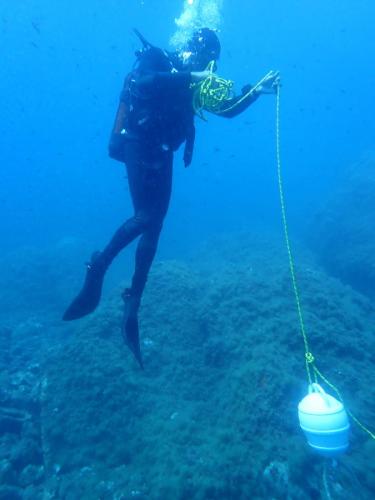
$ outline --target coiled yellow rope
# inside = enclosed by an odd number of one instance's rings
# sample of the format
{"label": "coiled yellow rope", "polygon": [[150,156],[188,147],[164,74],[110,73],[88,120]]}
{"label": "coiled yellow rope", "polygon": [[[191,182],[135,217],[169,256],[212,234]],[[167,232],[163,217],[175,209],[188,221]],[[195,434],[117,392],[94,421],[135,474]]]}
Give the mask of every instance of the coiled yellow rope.
{"label": "coiled yellow rope", "polygon": [[223,102],[229,102],[234,96],[234,92],[233,90],[234,82],[230,80],[227,80],[214,74],[214,69],[215,61],[211,61],[206,69],[211,73],[207,78],[200,82],[192,84],[193,94],[192,102],[195,113],[201,118],[206,121],[206,118],[204,117],[203,110],[220,115],[225,112],[226,113],[237,107],[246,99],[251,95],[256,92],[263,83],[272,73],[272,71],[268,72],[260,81],[247,92],[234,102],[231,106],[226,106],[223,110]]}
{"label": "coiled yellow rope", "polygon": [[208,65],[207,70],[210,71],[210,75],[202,81],[191,86],[194,90],[193,95],[193,107],[196,114],[205,120],[203,113],[203,109],[210,112],[215,113],[219,112],[223,103],[233,97],[233,81],[222,78],[213,73],[214,61],[213,61]]}

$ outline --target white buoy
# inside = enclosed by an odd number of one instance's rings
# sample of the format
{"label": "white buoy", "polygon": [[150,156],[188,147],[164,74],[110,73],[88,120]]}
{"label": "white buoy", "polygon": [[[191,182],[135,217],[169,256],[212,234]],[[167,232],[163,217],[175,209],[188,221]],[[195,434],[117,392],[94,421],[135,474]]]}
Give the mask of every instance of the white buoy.
{"label": "white buoy", "polygon": [[298,405],[299,423],[306,436],[309,445],[318,453],[326,457],[335,457],[345,452],[349,444],[349,422],[347,414],[342,403],[329,394],[327,394],[319,384],[314,383],[309,386],[309,394],[304,397]]}

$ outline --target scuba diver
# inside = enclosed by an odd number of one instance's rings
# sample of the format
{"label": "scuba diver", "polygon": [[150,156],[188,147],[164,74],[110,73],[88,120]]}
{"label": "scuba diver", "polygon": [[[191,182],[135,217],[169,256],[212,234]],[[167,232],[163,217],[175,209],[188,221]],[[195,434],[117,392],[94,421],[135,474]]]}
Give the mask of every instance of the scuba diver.
{"label": "scuba diver", "polygon": [[171,194],[173,157],[176,150],[184,143],[184,163],[186,167],[191,164],[195,137],[194,116],[205,111],[229,118],[236,116],[248,108],[260,95],[274,93],[279,82],[279,73],[271,71],[256,87],[247,85],[238,96],[231,91],[232,83],[215,75],[216,63],[220,57],[221,47],[217,34],[209,28],[201,28],[195,32],[182,50],[174,53],[167,52],[150,44],[139,32],[135,30],[143,45],[142,49],[136,52],[137,60],[134,69],[126,76],[109,144],[109,156],[125,164],[134,213],[115,233],[104,250],[94,252],[88,264],[84,283],[80,292],[70,305],[63,316],[63,320],[76,320],[94,311],[99,304],[105,273],[116,256],[136,238],[140,236],[135,257],[135,268],[130,287],[123,292],[124,310],[121,330],[124,340],[134,355],[139,364],[143,368],[139,339],[138,314],[142,295],[156,251],[163,222],[167,212]]}

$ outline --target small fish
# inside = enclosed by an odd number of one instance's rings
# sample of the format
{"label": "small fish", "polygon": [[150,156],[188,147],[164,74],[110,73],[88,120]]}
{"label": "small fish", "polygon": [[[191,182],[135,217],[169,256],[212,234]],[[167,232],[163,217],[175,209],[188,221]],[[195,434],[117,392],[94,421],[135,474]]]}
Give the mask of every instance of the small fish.
{"label": "small fish", "polygon": [[31,24],[33,28],[39,36],[41,33],[40,28],[38,23],[34,21],[32,21]]}

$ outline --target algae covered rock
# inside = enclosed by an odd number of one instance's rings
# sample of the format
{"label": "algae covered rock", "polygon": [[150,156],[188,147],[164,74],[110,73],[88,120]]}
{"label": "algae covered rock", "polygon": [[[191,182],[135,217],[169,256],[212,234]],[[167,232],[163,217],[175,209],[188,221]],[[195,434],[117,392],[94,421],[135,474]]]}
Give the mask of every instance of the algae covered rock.
{"label": "algae covered rock", "polygon": [[[0,310],[0,322],[4,316],[9,322],[9,318],[18,318],[20,313],[29,315],[45,317],[50,314],[60,313],[61,304],[70,300],[71,290],[79,288],[81,276],[84,272],[84,264],[89,252],[82,241],[69,238],[64,238],[51,247],[44,248],[36,246],[19,248],[18,250],[0,256],[0,302],[2,306]],[[80,267],[77,269],[77,256]]]}
{"label": "algae covered rock", "polygon": [[[96,315],[83,322],[80,332],[49,350],[44,369],[45,381],[42,408],[47,485],[57,498],[237,499],[260,498],[309,498],[321,488],[321,462],[311,456],[298,425],[297,404],[307,390],[303,349],[284,249],[249,238],[234,242],[217,240],[211,255],[207,249],[191,263],[165,262],[154,266],[142,304],[140,319],[145,370],[141,371],[123,344],[119,329],[122,303],[117,290]],[[332,382],[340,387],[350,408],[366,422],[371,422],[374,414],[375,389],[366,383],[373,375],[372,332],[375,310],[368,300],[332,278],[298,254],[297,270],[306,325],[319,367]],[[361,461],[361,445],[367,437],[354,429],[355,444],[350,459],[354,472]],[[362,487],[367,494],[374,474],[370,471]]]}
{"label": "algae covered rock", "polygon": [[375,219],[375,155],[369,156],[346,170],[339,181],[336,188],[317,214],[310,228],[310,241],[314,251],[318,254],[320,261],[329,272],[356,289],[373,297],[375,296],[375,239],[374,235]]}

